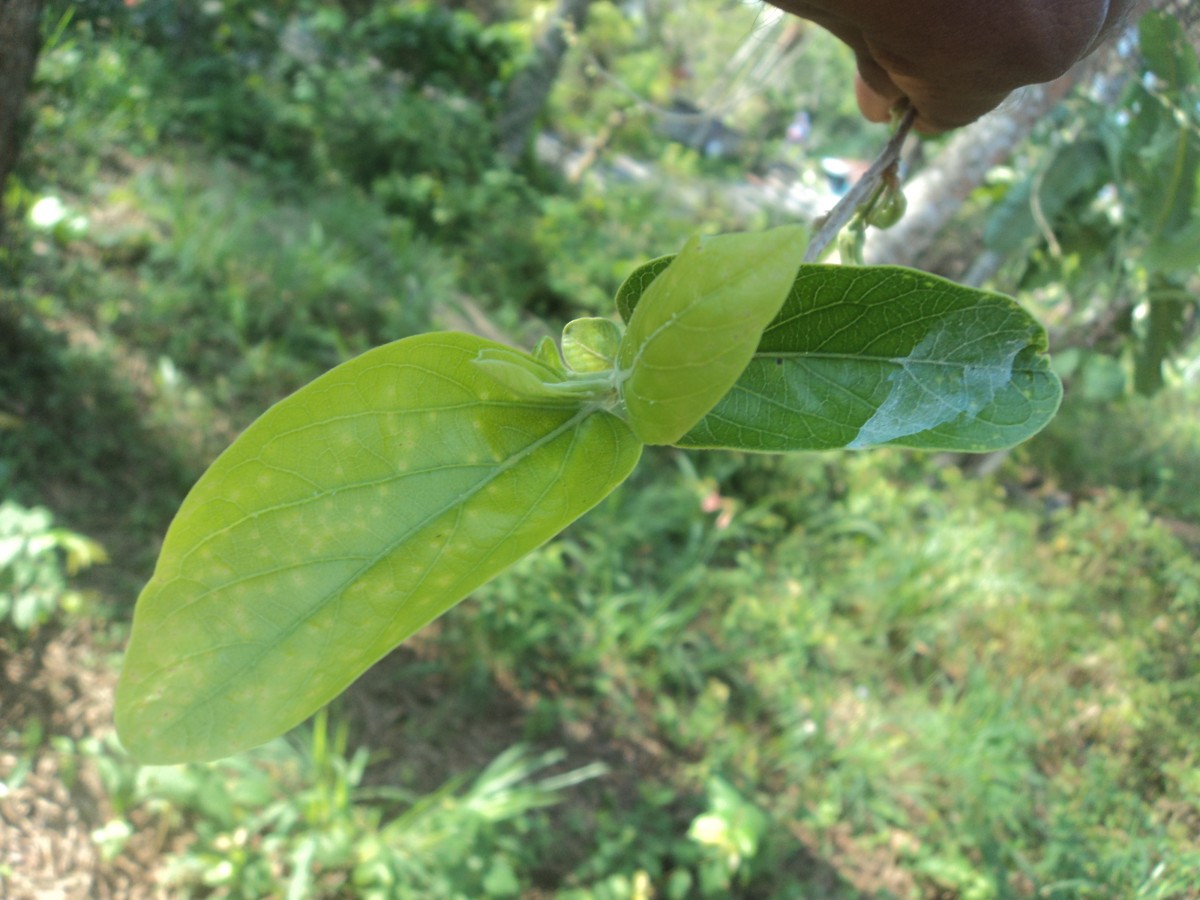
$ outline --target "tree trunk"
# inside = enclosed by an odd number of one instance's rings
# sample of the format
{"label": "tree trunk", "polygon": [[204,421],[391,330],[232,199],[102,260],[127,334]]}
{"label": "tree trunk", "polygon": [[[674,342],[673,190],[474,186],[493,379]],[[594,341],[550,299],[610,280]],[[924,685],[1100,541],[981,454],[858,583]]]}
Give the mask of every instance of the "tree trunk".
{"label": "tree trunk", "polygon": [[500,151],[514,160],[524,152],[537,119],[553,86],[568,48],[570,36],[583,30],[591,0],[560,0],[557,9],[548,27],[536,43],[532,62],[514,77],[509,86],[504,107],[499,116],[497,127]]}
{"label": "tree trunk", "polygon": [[[20,149],[22,134],[20,119],[25,97],[32,80],[40,41],[40,26],[43,0],[0,0],[0,197],[9,174],[15,165]],[[3,230],[3,210],[0,206],[0,230]]]}

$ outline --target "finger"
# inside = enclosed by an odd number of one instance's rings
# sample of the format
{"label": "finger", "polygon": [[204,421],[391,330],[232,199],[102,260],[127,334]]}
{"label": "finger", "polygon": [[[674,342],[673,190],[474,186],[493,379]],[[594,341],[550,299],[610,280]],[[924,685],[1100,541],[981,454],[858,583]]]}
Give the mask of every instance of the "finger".
{"label": "finger", "polygon": [[861,112],[869,122],[889,122],[892,110],[899,101],[907,99],[917,113],[915,128],[924,134],[937,134],[968,124],[991,110],[1004,100],[1006,92],[987,91],[964,89],[962,83],[948,85],[894,71],[887,67],[887,62],[867,53],[857,54],[858,70],[855,83],[856,98]]}
{"label": "finger", "polygon": [[961,127],[975,121],[993,110],[1003,102],[1009,94],[1008,90],[963,89],[919,79],[893,75],[895,82],[917,111],[916,128],[923,133],[935,134]]}
{"label": "finger", "polygon": [[855,92],[858,105],[863,117],[872,122],[884,122],[888,121],[894,101],[888,98],[871,87],[859,73],[855,77]]}
{"label": "finger", "polygon": [[[855,78],[855,91],[857,103],[864,118],[871,122],[884,123],[891,121],[892,113],[898,103],[906,99],[911,103],[913,98],[907,96],[902,90],[889,82],[891,89],[885,93],[878,90],[869,83],[860,71]],[[928,134],[940,133],[953,126],[938,124],[923,115],[921,107],[917,107],[917,117],[913,124],[920,132]]]}

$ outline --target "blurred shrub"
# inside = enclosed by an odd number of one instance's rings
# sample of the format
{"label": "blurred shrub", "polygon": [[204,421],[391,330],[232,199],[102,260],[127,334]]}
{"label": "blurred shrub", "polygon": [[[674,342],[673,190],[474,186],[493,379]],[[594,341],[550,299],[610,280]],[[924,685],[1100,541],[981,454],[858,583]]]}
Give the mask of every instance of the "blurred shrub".
{"label": "blurred shrub", "polygon": [[1106,485],[1137,492],[1146,502],[1164,514],[1200,525],[1200,388],[1193,384],[1169,388],[1152,397],[1130,396],[1101,403],[1075,393],[1069,393],[1060,411],[1048,428],[1025,448],[1031,459],[1068,491],[1081,494]]}
{"label": "blurred shrub", "polygon": [[[116,29],[98,52],[116,53],[129,61],[123,82],[137,99],[152,96],[163,136],[199,140],[239,160],[286,169],[305,178],[321,177],[330,163],[353,181],[366,185],[390,172],[477,176],[492,164],[489,104],[501,95],[520,45],[505,27],[483,25],[468,12],[452,12],[436,5],[395,3],[375,7],[351,23],[338,5],[307,0],[292,0],[266,5],[227,0],[196,5],[164,0],[144,0],[130,6],[81,9],[75,27],[65,27],[51,48],[50,81],[63,93],[89,91],[88,78],[65,63],[91,54],[96,30]],[[65,75],[77,75],[69,87]]]}
{"label": "blurred shrub", "polygon": [[[388,217],[407,220],[415,232],[465,261],[456,271],[459,286],[502,320],[521,310],[557,321],[586,312],[611,313],[611,295],[628,269],[652,255],[676,250],[698,215],[671,215],[657,190],[621,183],[616,173],[572,198],[552,176],[516,171],[496,155],[492,125],[495,103],[523,48],[510,28],[483,25],[469,14],[420,3],[387,3],[352,21],[338,5],[294,1],[262,7],[232,1],[193,8],[160,0],[149,0],[132,8],[66,20],[44,58],[41,79],[44,146],[87,147],[90,135],[146,153],[164,140],[198,142],[280,184],[282,215],[268,216],[257,190],[247,198],[264,220],[283,218],[309,194],[366,192]],[[634,40],[636,28],[617,8],[601,4],[592,33],[601,44]],[[80,193],[104,163],[98,153],[78,162]],[[234,331],[253,330],[254,311],[231,315]],[[321,273],[301,256],[282,271]],[[660,69],[657,48],[638,63],[648,72]],[[738,225],[705,208],[711,227]],[[226,197],[219,204],[240,217],[239,203]],[[213,229],[195,218],[190,225],[203,233]],[[207,333],[219,343],[224,323]],[[236,240],[253,248],[254,234]],[[230,307],[255,305],[235,298]]]}
{"label": "blurred shrub", "polygon": [[68,530],[54,527],[52,514],[44,508],[29,509],[5,500],[0,506],[0,626],[5,632],[14,629],[17,634],[32,632],[48,621],[61,609],[71,610],[79,607],[80,595],[68,587],[68,577],[89,566],[107,561],[104,551],[100,545],[86,537]]}
{"label": "blurred shrub", "polygon": [[553,290],[570,298],[575,309],[592,315],[609,316],[615,313],[613,299],[624,278],[637,266],[655,256],[676,252],[696,229],[696,222],[673,211],[657,185],[619,183],[614,177],[600,184],[589,180],[582,185],[577,196],[551,195],[543,199],[535,234],[537,244],[546,260],[547,280]]}
{"label": "blurred shrub", "polygon": [[117,145],[127,152],[147,152],[157,145],[175,109],[161,107],[153,89],[162,63],[157,54],[133,41],[103,38],[88,22],[73,21],[65,12],[40,54],[30,106],[36,121],[36,139],[27,143],[19,173],[37,176],[53,172],[56,188],[68,188],[84,194],[97,177],[100,166],[98,148]]}
{"label": "blurred shrub", "polygon": [[[429,328],[431,310],[451,292],[457,270],[455,264],[415,234],[407,221],[385,215],[377,203],[352,190],[311,193],[301,201],[232,167],[219,165],[208,169],[151,170],[136,184],[136,200],[165,238],[153,244],[142,267],[150,288],[135,305],[124,304],[116,327],[139,342],[151,345],[193,374],[207,379],[222,376],[243,385],[274,377],[274,399],[352,354]],[[265,362],[271,371],[258,371]]]}
{"label": "blurred shrub", "polygon": [[513,71],[520,48],[513,34],[499,27],[484,25],[470,13],[429,3],[393,3],[372,6],[371,12],[355,24],[354,31],[367,49],[386,66],[403,71],[413,79],[416,85],[463,93],[480,100],[496,100]]}
{"label": "blurred shrub", "polygon": [[[1200,621],[1200,563],[1132,495],[1109,491],[1095,501],[1060,509],[1034,501],[1016,502],[999,485],[903,452],[772,457],[652,453],[645,475],[480,593],[463,615],[445,620],[438,639],[445,661],[497,671],[500,681],[540,696],[538,729],[607,722],[634,743],[665,747],[687,762],[664,791],[676,806],[654,805],[650,782],[631,810],[596,813],[592,855],[572,875],[603,890],[644,880],[665,896],[708,896],[714,874],[697,844],[678,839],[703,810],[695,799],[712,773],[777,793],[744,795],[768,816],[770,839],[743,868],[720,863],[748,896],[803,896],[803,878],[786,866],[787,822],[898,849],[894,863],[921,893],[987,897],[1078,884],[1097,894],[1131,895],[1148,885],[1184,885],[1195,861],[1182,822],[1200,810],[1200,794],[1183,773],[1200,692],[1194,644]],[[625,841],[620,823],[634,822],[637,838]]]}
{"label": "blurred shrub", "polygon": [[347,724],[332,725],[324,709],[292,742],[282,738],[254,751],[211,765],[135,767],[114,749],[101,745],[85,748],[97,761],[119,817],[95,835],[108,856],[116,856],[132,832],[138,807],[160,816],[164,828],[186,825],[195,837],[166,860],[165,879],[176,891],[237,897],[356,898],[379,900],[402,896],[455,897],[515,896],[539,861],[522,837],[541,808],[561,802],[566,789],[604,773],[598,764],[546,775],[564,756],[556,750],[534,755],[520,745],[503,752],[471,779],[464,773],[426,795],[399,787],[369,787],[364,783],[369,751],[361,747],[349,755]]}
{"label": "blurred shrub", "polygon": [[1131,70],[1096,80],[1095,97],[1078,97],[1056,109],[1003,178],[1009,187],[990,204],[983,240],[987,251],[1010,258],[1012,284],[1035,295],[1067,335],[1067,342],[1108,354],[1128,368],[1128,388],[1147,396],[1163,388],[1197,333],[1197,274],[1200,264],[1200,59],[1183,23],[1163,10],[1151,10],[1140,16],[1135,47],[1128,33],[1123,51]]}
{"label": "blurred shrub", "polygon": [[[463,685],[501,685],[532,711],[521,723],[531,739],[566,733],[629,757],[630,780],[548,823],[534,814],[556,784],[532,778],[549,758],[507,753],[480,777],[424,795],[367,788],[365,753],[347,754],[345,732],[321,717],[305,750],[284,743],[211,767],[129,771],[111,782],[120,817],[143,802],[195,836],[172,870],[180,890],[236,896],[506,896],[557,878],[578,897],[821,896],[834,865],[851,872],[882,859],[925,896],[1182,895],[1197,870],[1193,825],[1200,817],[1192,735],[1200,706],[1196,636],[1200,627],[1200,574],[1192,554],[1145,507],[1200,522],[1195,393],[1164,391],[1152,400],[1102,404],[1105,378],[1093,376],[1086,403],[1070,399],[1058,424],[1016,458],[1034,460],[1075,495],[1063,501],[1030,493],[1009,468],[991,482],[907,453],[796,455],[780,458],[652,450],[632,483],[444,620],[421,651]],[[515,57],[505,35],[431,5],[385,4],[354,23],[328,3],[144,3],[112,41],[95,41],[105,17],[64,32],[46,54],[38,116],[44,137],[35,177],[87,178],[166,135],[180,138],[173,165],[135,165],[120,198],[146,221],[129,242],[102,228],[43,252],[27,305],[45,315],[82,314],[194,374],[222,407],[231,397],[257,409],[346,355],[427,327],[431,309],[459,290],[477,293],[506,325],[527,309],[549,316],[611,311],[611,294],[632,263],[674,249],[695,223],[671,216],[657,193],[607,178],[570,196],[495,161],[487,109]],[[0,393],[23,434],[0,428],[0,456],[22,475],[70,452],[85,456],[55,471],[137,471],[139,485],[160,448],[131,427],[137,410],[106,381],[111,365],[83,366],[61,335],[2,323]],[[604,3],[587,38],[594,57],[652,100],[667,97],[653,32]],[[620,102],[623,91],[577,56],[555,101],[581,136]],[[639,117],[615,145],[658,149],[648,117]],[[797,826],[816,836],[831,866],[818,874],[796,840]],[[550,873],[538,853],[570,841],[576,858]],[[695,154],[673,151],[659,174],[695,174]],[[116,853],[134,818],[97,837]],[[30,565],[60,566],[61,546]],[[719,221],[701,196],[695,220]]]}
{"label": "blurred shrub", "polygon": [[[103,348],[73,346],[64,327],[54,332],[41,323],[37,315],[17,303],[0,305],[0,412],[6,419],[0,430],[0,487],[8,496],[28,503],[52,490],[75,503],[86,503],[90,497],[105,514],[111,512],[115,490],[125,503],[134,496],[161,514],[178,502],[193,475],[181,462],[181,448],[168,444],[141,419],[134,388],[114,376],[114,361]],[[56,298],[36,295],[40,311],[48,314],[60,310]]]}

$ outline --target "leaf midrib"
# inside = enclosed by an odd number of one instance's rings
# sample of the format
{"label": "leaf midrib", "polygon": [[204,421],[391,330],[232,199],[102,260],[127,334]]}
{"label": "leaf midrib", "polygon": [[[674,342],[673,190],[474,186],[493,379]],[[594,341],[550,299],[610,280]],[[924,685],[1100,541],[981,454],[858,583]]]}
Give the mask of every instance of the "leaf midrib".
{"label": "leaf midrib", "polygon": [[[1005,366],[993,363],[982,362],[978,363],[920,358],[875,356],[863,353],[836,353],[824,351],[782,351],[774,352],[758,351],[751,362],[768,361],[782,359],[788,364],[810,360],[829,360],[889,364],[901,367],[908,365],[930,365],[951,368],[961,368],[984,369],[1035,374],[1047,371],[1045,364],[1026,368],[1013,365]],[[1021,351],[1013,356],[1019,356]]]}

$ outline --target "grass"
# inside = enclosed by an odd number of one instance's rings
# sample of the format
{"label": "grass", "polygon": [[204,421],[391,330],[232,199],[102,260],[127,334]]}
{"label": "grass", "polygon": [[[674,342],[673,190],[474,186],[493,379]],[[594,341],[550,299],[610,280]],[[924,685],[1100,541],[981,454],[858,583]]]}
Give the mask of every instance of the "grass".
{"label": "grass", "polygon": [[[380,664],[331,711],[262,750],[214,765],[138,770],[98,724],[134,598],[171,512],[204,464],[264,406],[337,361],[376,343],[425,329],[466,294],[499,325],[524,336],[547,328],[519,305],[536,297],[545,318],[595,312],[620,275],[612,258],[658,253],[682,225],[654,192],[546,193],[514,201],[514,220],[496,225],[458,215],[455,236],[388,208],[387,199],[327,168],[306,182],[299,163],[218,151],[186,134],[151,152],[175,96],[153,102],[139,88],[166,77],[161,55],[84,29],[66,32],[44,59],[39,124],[13,202],[18,214],[40,196],[56,196],[87,220],[78,232],[15,228],[3,301],[0,451],[4,492],[105,544],[112,564],[89,576],[90,598],[38,627],[43,649],[87,622],[99,683],[86,724],[23,700],[0,712],[0,787],[15,797],[44,764],[93,793],[95,871],[165,878],[180,896],[421,896],[704,897],[1191,897],[1200,878],[1195,722],[1200,710],[1200,569],[1195,544],[1194,397],[1183,389],[1121,409],[1137,433],[1082,404],[988,477],[970,477],[946,461],[893,451],[773,457],[654,450],[629,485]],[[498,191],[535,189],[511,171],[466,202],[468,212]],[[0,628],[0,656],[37,669],[16,635]],[[39,559],[53,585],[75,584],[52,549]],[[513,261],[492,295],[478,291],[480,275]],[[530,271],[537,289],[504,293]],[[488,242],[534,224],[515,244]]]}

